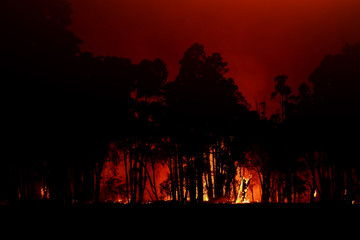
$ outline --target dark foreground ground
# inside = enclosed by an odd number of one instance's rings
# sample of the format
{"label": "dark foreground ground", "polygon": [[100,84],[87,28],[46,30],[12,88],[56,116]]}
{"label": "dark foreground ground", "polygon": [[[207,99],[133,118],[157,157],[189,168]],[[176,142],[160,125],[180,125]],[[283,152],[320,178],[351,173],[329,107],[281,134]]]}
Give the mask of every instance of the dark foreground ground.
{"label": "dark foreground ground", "polygon": [[296,238],[319,239],[330,238],[339,233],[344,239],[359,239],[360,219],[360,205],[334,204],[278,204],[274,203],[264,204],[259,203],[249,204],[214,204],[210,203],[196,204],[183,204],[168,202],[161,202],[148,204],[136,205],[108,203],[90,204],[78,204],[62,205],[49,201],[36,201],[34,202],[21,202],[9,204],[0,204],[0,218],[2,222],[0,230],[15,229],[16,233],[28,235],[43,236],[51,239],[60,237],[67,238],[77,236],[78,239],[93,239],[96,233],[103,240],[114,234],[115,238],[148,239],[212,239],[222,238],[249,239],[270,238],[283,239]]}
{"label": "dark foreground ground", "polygon": [[304,203],[261,203],[239,204],[215,203],[199,203],[193,204],[187,203],[165,202],[157,202],[145,204],[96,203],[82,204],[77,203],[71,204],[60,204],[56,202],[48,201],[27,201],[8,204],[0,204],[0,213],[27,213],[36,215],[61,214],[75,215],[78,214],[106,217],[106,215],[119,216],[126,218],[142,219],[144,216],[146,219],[157,218],[180,218],[182,217],[191,219],[192,217],[199,218],[201,215],[205,221],[216,216],[240,218],[246,222],[246,218],[266,217],[270,216],[275,217],[279,216],[290,217],[300,216],[307,217],[313,216],[318,217],[328,216],[335,221],[344,218],[349,218],[344,215],[354,216],[353,220],[360,219],[360,204],[312,203],[314,204]]}
{"label": "dark foreground ground", "polygon": [[33,201],[22,201],[10,203],[0,203],[0,211],[13,210],[27,210],[40,211],[44,210],[77,211],[109,211],[122,212],[145,211],[186,211],[219,211],[217,210],[226,211],[245,211],[249,210],[254,211],[264,211],[268,210],[275,211],[280,211],[284,210],[289,211],[318,211],[324,210],[325,211],[360,211],[360,203],[355,204],[335,203],[312,203],[314,204],[306,203],[253,203],[241,204],[219,203],[210,203],[206,202],[202,203],[189,203],[167,202],[162,201],[150,203],[138,204],[106,203],[83,203],[63,204],[58,202],[47,200],[37,200]]}

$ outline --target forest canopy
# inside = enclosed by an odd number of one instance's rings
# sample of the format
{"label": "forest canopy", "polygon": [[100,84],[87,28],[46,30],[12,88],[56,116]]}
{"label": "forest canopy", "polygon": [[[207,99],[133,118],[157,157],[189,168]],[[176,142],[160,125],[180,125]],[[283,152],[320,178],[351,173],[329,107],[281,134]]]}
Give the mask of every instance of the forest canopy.
{"label": "forest canopy", "polygon": [[[97,56],[79,49],[80,39],[67,29],[71,22],[71,5],[65,0],[48,1],[44,0],[24,1],[17,3],[8,0],[1,11],[3,36],[0,40],[0,64],[2,87],[4,146],[0,174],[0,201],[48,199],[61,203],[105,201],[107,197],[114,201],[121,197],[122,202],[143,203],[149,198],[153,201],[168,200],[183,202],[236,202],[255,201],[256,190],[260,202],[341,202],[352,203],[360,201],[360,166],[357,156],[358,137],[358,119],[360,115],[358,93],[360,89],[360,44],[345,45],[341,54],[325,56],[306,82],[299,85],[298,89],[291,89],[288,75],[274,76],[271,99],[278,107],[275,113],[269,112],[265,101],[251,107],[233,79],[227,76],[231,71],[220,53],[207,53],[203,44],[195,43],[185,50],[176,79],[169,82],[166,64],[160,59],[144,60],[135,65],[130,59],[113,56]],[[114,177],[105,177],[104,169],[110,162],[113,167]],[[158,182],[159,169],[165,172],[165,180]],[[118,165],[122,174],[116,173]]]}

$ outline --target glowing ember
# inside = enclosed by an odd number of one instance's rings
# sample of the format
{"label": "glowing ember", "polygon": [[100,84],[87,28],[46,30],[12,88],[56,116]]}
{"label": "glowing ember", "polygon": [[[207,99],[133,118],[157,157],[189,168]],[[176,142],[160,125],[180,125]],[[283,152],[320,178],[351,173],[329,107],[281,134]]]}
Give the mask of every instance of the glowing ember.
{"label": "glowing ember", "polygon": [[49,191],[48,187],[45,185],[46,186],[41,186],[40,189],[41,199],[48,199],[50,198]]}

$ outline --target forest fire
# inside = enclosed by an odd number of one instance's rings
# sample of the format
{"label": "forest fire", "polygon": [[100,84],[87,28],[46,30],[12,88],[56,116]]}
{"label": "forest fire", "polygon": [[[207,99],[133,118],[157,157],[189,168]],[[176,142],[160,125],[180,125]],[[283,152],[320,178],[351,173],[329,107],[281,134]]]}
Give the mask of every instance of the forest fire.
{"label": "forest fire", "polygon": [[[198,177],[192,168],[196,162],[194,157],[186,158],[157,152],[158,159],[147,159],[143,169],[138,169],[140,164],[129,158],[137,155],[129,152],[135,148],[119,148],[117,144],[112,144],[101,175],[101,185],[100,200],[106,202],[120,203],[124,204],[134,202],[140,203],[162,201],[223,203],[232,204],[267,202],[285,203],[290,202],[314,202],[319,201],[319,186],[321,186],[322,170],[315,172],[315,182],[311,183],[308,180],[312,173],[311,167],[305,167],[308,163],[306,159],[300,157],[297,161],[299,165],[304,165],[304,169],[296,171],[291,177],[291,184],[296,180],[297,188],[291,185],[291,195],[285,195],[289,186],[284,174],[278,171],[267,172],[263,161],[258,158],[262,156],[255,152],[245,152],[243,160],[232,161],[232,165],[228,165],[226,156],[230,156],[224,143],[218,142],[218,144],[211,147],[203,157],[204,164],[207,165]],[[139,173],[143,173],[141,186],[135,180],[140,178]],[[149,149],[156,151],[160,150],[148,145]]]}
{"label": "forest fire", "polygon": [[50,194],[47,186],[45,185],[46,186],[42,186],[41,185],[40,190],[41,199],[48,199],[50,198]]}
{"label": "forest fire", "polygon": [[[201,177],[202,181],[201,187],[195,182],[196,199],[201,199],[202,202],[225,203],[239,204],[244,203],[261,202],[261,187],[258,173],[248,167],[236,167],[235,172],[237,173],[231,181],[222,184],[220,191],[215,189],[218,185],[215,181],[224,178],[225,172],[220,173],[216,171],[216,159],[213,149],[209,151],[209,172],[204,172]],[[168,158],[165,162],[158,161],[152,166],[146,166],[145,175],[144,192],[141,202],[170,201],[183,199],[182,201],[191,201],[190,194],[190,185],[187,173],[187,165],[183,166],[184,175],[187,175],[182,183],[182,189],[180,189],[179,176],[174,180],[174,172],[173,159]],[[109,157],[105,163],[101,178],[101,201],[127,204],[131,202],[131,197],[135,195],[130,188],[131,176],[135,176],[130,171],[131,160],[126,158],[127,154],[122,150],[114,150],[115,146],[114,144],[110,152]],[[176,183],[179,186],[171,186]],[[181,170],[177,169],[178,175]],[[179,195],[183,193],[183,198]],[[201,194],[198,189],[201,189]]]}
{"label": "forest fire", "polygon": [[[68,0],[38,1],[19,0],[2,3],[2,36],[0,40],[0,68],[3,92],[2,118],[4,139],[0,171],[0,205],[31,203],[61,206],[109,206],[171,203],[202,206],[205,202],[212,206],[250,203],[242,206],[269,205],[273,203],[301,203],[332,202],[351,206],[360,202],[360,164],[358,160],[360,105],[360,48],[358,39],[347,37],[346,31],[359,33],[358,0],[350,0],[328,5],[325,0],[318,4],[306,3],[296,4],[283,0],[277,2],[255,1],[255,5],[244,5],[243,1],[222,1],[205,5],[203,1],[157,1],[125,1],[134,5],[124,5],[112,0],[114,15],[124,17],[113,26],[101,24],[101,19],[86,8],[100,4],[105,11],[110,1],[78,1],[74,13],[84,12],[99,23],[92,29],[90,22],[75,18],[82,26],[73,29],[92,31],[98,27],[110,30],[111,34],[90,33],[97,38],[95,52],[82,51],[82,41],[71,29],[73,7]],[[160,39],[168,31],[167,37],[174,37],[174,44]],[[117,48],[135,52],[124,55],[115,52]],[[97,47],[111,47],[103,55]],[[116,23],[104,10],[106,20]],[[133,32],[135,41],[125,41]],[[168,63],[167,59],[176,58],[176,64]],[[349,19],[342,17],[351,8]],[[337,20],[329,22],[330,16],[336,16]],[[307,49],[309,54],[295,54]],[[115,28],[122,33],[114,35]],[[250,17],[247,21],[237,17]],[[309,15],[308,20],[298,19]],[[312,41],[325,38],[324,42]]]}

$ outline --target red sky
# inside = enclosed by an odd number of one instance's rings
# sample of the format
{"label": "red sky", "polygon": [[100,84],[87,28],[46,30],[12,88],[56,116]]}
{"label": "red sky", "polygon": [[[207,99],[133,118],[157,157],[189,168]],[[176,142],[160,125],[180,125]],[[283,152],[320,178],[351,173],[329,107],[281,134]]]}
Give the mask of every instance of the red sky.
{"label": "red sky", "polygon": [[220,52],[229,65],[230,71],[227,76],[234,78],[240,90],[252,105],[255,98],[259,101],[270,101],[270,94],[273,89],[273,78],[280,74],[287,74],[289,78],[289,84],[295,89],[301,82],[306,81],[313,70],[318,66],[325,55],[339,53],[346,43],[360,42],[360,0],[180,0],[69,0],[72,4],[73,12],[71,30],[85,42],[81,46],[82,51],[90,51],[96,55],[126,57],[137,63],[143,59],[150,59],[161,58],[167,65],[170,75],[169,80],[173,80],[178,73],[179,61],[188,47],[196,42],[203,44],[207,53]]}

